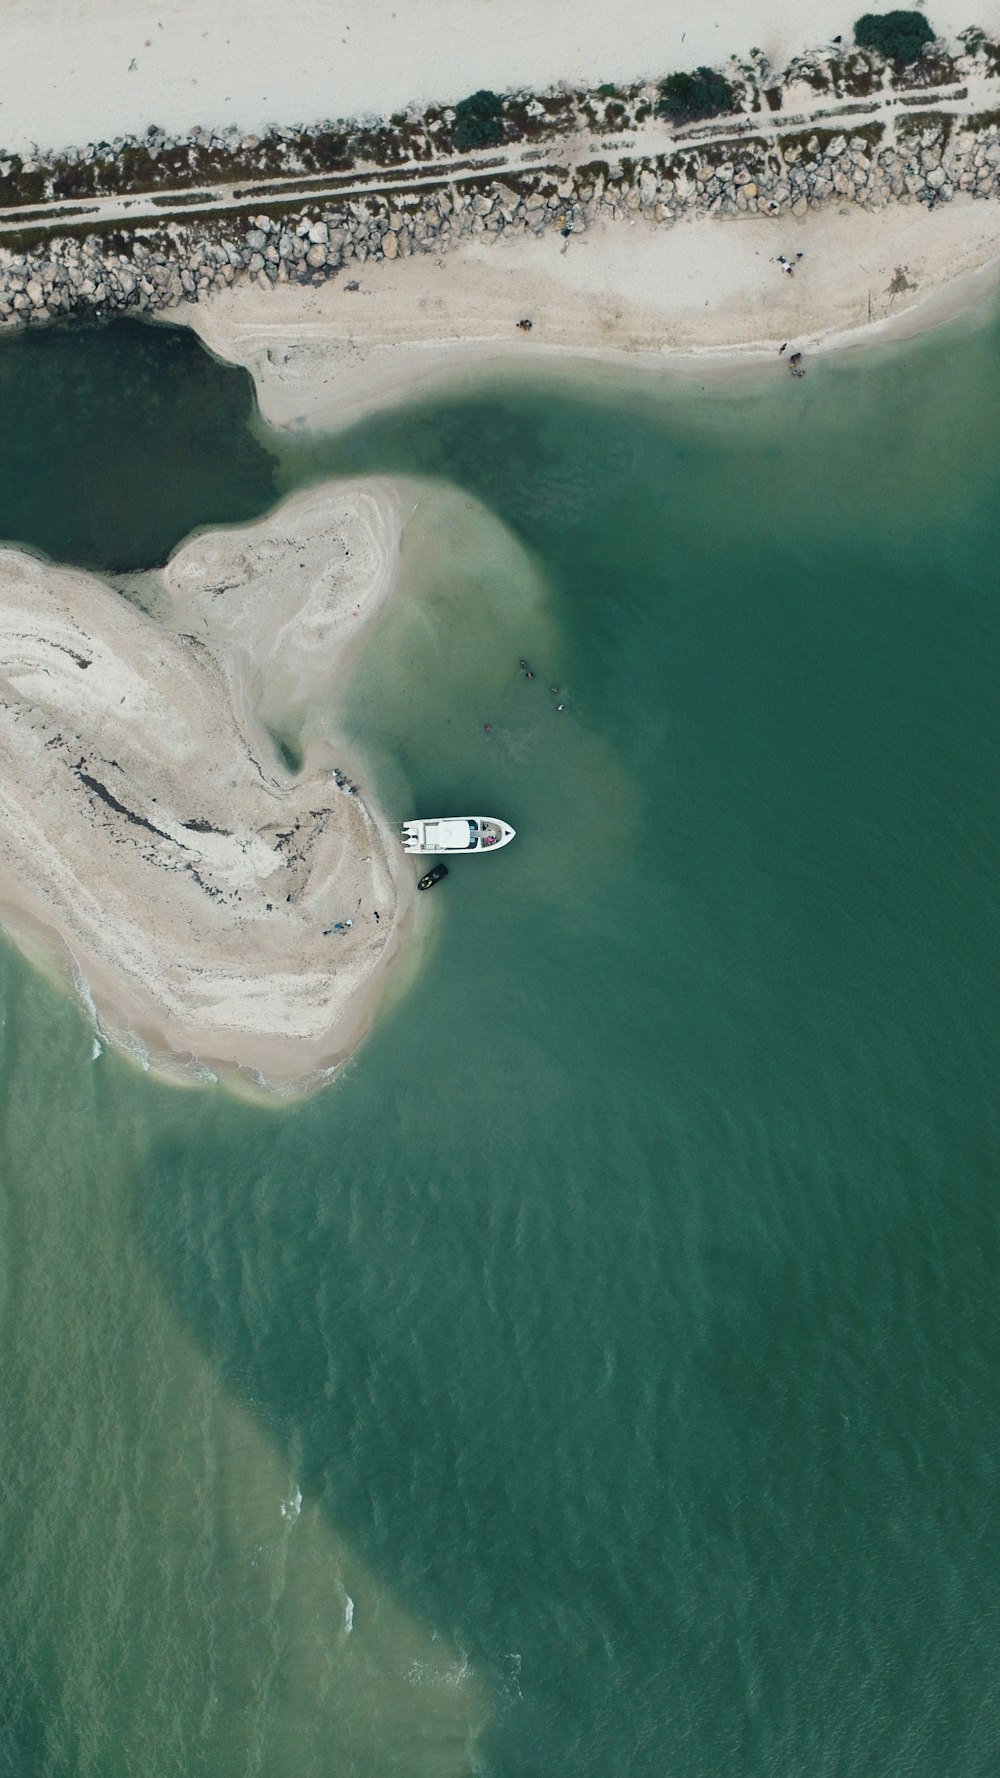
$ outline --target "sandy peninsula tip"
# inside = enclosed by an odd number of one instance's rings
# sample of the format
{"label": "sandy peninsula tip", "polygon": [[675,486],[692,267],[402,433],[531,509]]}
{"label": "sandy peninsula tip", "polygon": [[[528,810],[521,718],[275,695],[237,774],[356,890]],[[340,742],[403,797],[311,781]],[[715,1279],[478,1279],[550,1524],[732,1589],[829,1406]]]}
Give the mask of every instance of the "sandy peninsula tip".
{"label": "sandy peninsula tip", "polygon": [[[399,489],[378,482],[329,486],[297,496],[256,526],[199,535],[180,548],[164,570],[142,577],[145,609],[90,574],[52,566],[15,550],[0,551],[0,904],[13,935],[62,957],[93,1002],[101,1034],[154,1057],[189,1058],[223,1076],[289,1090],[320,1078],[349,1054],[370,1022],[411,898],[413,879],[375,802],[342,771],[331,717],[346,661],[392,586],[403,514]],[[292,735],[301,769],[288,770],[274,736]]]}

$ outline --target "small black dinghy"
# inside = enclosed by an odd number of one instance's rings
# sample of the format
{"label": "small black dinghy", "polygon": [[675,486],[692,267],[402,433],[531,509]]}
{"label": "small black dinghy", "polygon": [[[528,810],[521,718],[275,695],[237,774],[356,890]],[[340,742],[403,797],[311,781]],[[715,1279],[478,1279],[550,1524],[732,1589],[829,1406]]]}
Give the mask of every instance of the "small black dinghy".
{"label": "small black dinghy", "polygon": [[448,875],[448,867],[443,863],[439,862],[420,878],[417,885],[418,889],[422,891],[428,889]]}

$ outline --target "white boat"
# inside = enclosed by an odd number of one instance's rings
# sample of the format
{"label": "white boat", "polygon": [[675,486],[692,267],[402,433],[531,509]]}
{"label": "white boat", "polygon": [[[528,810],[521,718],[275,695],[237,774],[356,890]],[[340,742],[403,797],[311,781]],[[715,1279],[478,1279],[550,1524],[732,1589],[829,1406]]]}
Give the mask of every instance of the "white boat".
{"label": "white boat", "polygon": [[495,850],[509,843],[515,836],[515,829],[501,820],[490,817],[457,817],[406,821],[400,827],[400,837],[404,850],[409,853],[434,854],[470,853]]}

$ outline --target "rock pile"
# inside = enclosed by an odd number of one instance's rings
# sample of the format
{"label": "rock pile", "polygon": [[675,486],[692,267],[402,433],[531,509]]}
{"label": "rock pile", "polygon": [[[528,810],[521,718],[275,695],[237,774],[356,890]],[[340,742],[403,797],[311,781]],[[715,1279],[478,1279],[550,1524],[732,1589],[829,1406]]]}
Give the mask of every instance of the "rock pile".
{"label": "rock pile", "polygon": [[199,299],[242,278],[266,285],[284,283],[319,284],[343,271],[350,276],[366,263],[424,253],[440,256],[465,237],[558,229],[566,236],[578,234],[599,219],[642,219],[650,225],[668,225],[684,214],[796,216],[824,203],[856,203],[875,210],[893,202],[938,205],[960,192],[976,197],[1000,196],[1000,133],[996,122],[961,132],[950,117],[927,120],[902,119],[893,145],[881,146],[881,124],[848,138],[831,132],[789,135],[774,143],[743,135],[644,161],[606,159],[578,167],[564,177],[544,171],[518,177],[518,189],[480,174],[421,193],[405,192],[324,205],[293,215],[233,215],[156,227],[119,224],[114,235],[52,238],[44,246],[20,254],[0,248],[0,325],[41,322],[73,313],[156,310]]}

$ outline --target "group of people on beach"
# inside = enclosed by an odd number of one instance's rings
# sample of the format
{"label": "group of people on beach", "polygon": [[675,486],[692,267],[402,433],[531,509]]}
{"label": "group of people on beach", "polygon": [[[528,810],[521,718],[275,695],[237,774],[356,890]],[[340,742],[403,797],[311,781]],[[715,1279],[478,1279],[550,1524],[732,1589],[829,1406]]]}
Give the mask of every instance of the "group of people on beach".
{"label": "group of people on beach", "polygon": [[[795,264],[782,252],[777,257],[777,262],[782,272],[790,277],[795,275],[796,263],[801,262],[804,257],[804,250],[798,250],[795,255]],[[805,370],[802,364],[802,352],[796,351],[791,354],[788,361],[789,366],[792,376],[800,378],[805,375]],[[788,342],[784,342],[779,349],[779,356],[783,356],[786,351]]]}
{"label": "group of people on beach", "polygon": [[[334,767],[331,774],[338,788],[346,791],[347,795],[358,796],[358,788],[339,768]],[[353,917],[348,917],[341,921],[336,921],[330,927],[323,929],[323,935],[328,936],[334,933],[342,934],[348,931],[353,927],[354,921]],[[377,910],[374,914],[375,921],[379,922],[379,915]]]}
{"label": "group of people on beach", "polygon": [[[323,931],[323,935],[328,936],[334,933],[342,934],[352,929],[354,924],[354,917],[347,917],[343,920],[337,921]],[[378,910],[373,910],[373,917],[376,924],[380,924],[380,915]]]}

